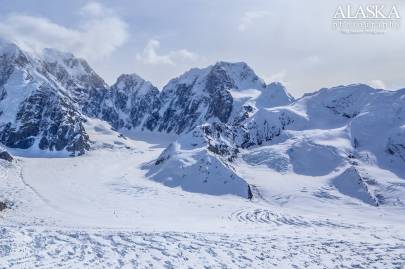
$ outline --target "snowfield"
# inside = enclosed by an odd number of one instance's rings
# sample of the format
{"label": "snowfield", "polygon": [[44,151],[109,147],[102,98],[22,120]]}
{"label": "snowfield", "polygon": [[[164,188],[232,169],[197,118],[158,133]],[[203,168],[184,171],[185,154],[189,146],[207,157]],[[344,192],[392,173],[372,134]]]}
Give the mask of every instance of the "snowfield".
{"label": "snowfield", "polygon": [[[85,127],[92,141],[92,150],[83,156],[70,158],[63,152],[49,159],[46,152],[11,150],[16,159],[12,164],[0,159],[0,200],[7,201],[9,208],[0,213],[0,268],[403,268],[405,261],[405,211],[403,206],[389,206],[377,207],[370,202],[358,200],[361,187],[347,186],[339,180],[334,186],[333,175],[339,176],[344,169],[335,170],[341,160],[332,148],[316,146],[304,140],[287,141],[240,153],[242,157],[235,162],[235,171],[251,185],[252,200],[235,195],[211,195],[184,191],[180,185],[169,187],[148,177],[149,168],[170,143],[178,138],[174,135],[134,132],[120,134],[112,130],[108,124],[99,120],[89,120]],[[308,149],[314,157],[311,162],[327,159],[333,166],[321,166],[312,177],[306,173],[315,164],[302,162]],[[342,130],[319,134],[317,142],[328,141],[344,146],[344,139],[328,139]]]}

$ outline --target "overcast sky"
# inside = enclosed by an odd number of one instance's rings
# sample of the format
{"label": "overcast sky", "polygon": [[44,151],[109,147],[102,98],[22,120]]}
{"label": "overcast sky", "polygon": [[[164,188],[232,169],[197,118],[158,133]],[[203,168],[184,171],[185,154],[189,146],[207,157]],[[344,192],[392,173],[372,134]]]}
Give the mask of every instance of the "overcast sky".
{"label": "overcast sky", "polygon": [[[130,0],[90,1],[74,0],[66,1],[42,0],[0,0],[0,36],[14,41],[27,48],[37,50],[48,46],[71,52],[86,59],[95,70],[111,85],[121,73],[136,73],[161,88],[170,79],[179,75],[192,67],[203,67],[221,60],[234,62],[245,61],[267,82],[282,81],[293,95],[297,97],[320,88],[360,82],[367,83],[380,88],[392,89],[405,88],[405,25],[399,29],[382,34],[343,34],[332,29],[332,18],[338,6],[351,2],[335,0],[326,1],[248,0],[171,0]],[[396,5],[401,16],[405,16],[405,1],[379,0],[386,5]],[[353,1],[353,3],[379,4],[379,1]]]}

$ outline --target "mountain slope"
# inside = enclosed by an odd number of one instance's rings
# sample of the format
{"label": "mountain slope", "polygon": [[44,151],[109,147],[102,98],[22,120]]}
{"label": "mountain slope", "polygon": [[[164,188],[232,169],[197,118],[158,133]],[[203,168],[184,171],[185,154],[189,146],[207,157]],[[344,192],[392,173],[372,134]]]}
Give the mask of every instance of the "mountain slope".
{"label": "mountain slope", "polygon": [[[238,151],[227,144],[227,137],[216,137],[221,133],[217,130],[213,130],[211,125],[205,125],[183,135],[177,140],[169,145],[161,154],[155,162],[150,165],[147,175],[152,179],[170,187],[180,187],[186,191],[216,195],[221,195],[230,194],[239,196],[244,198],[251,199],[252,195],[251,189],[248,183],[236,173],[235,168],[231,162]],[[222,128],[218,124],[215,128]]]}

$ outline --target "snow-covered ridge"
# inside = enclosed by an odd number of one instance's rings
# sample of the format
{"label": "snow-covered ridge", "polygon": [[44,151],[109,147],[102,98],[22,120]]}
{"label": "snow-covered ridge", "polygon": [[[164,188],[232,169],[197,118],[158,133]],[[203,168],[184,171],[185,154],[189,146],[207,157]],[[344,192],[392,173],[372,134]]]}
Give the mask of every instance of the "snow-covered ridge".
{"label": "snow-covered ridge", "polygon": [[161,103],[155,129],[159,131],[182,133],[192,130],[193,128],[206,122],[218,121],[223,123],[227,123],[232,121],[235,115],[239,114],[244,103],[254,98],[258,98],[257,103],[261,105],[273,106],[290,102],[292,99],[285,91],[283,96],[282,92],[272,86],[267,87],[263,80],[259,78],[249,66],[245,63],[235,63],[219,62],[214,65],[203,69],[193,69],[170,81],[163,89],[160,96]]}
{"label": "snow-covered ridge", "polygon": [[190,131],[197,126],[209,122],[218,121],[224,123],[231,122],[243,109],[243,105],[247,102],[253,102],[261,107],[270,107],[290,103],[293,99],[281,84],[275,83],[267,85],[254,72],[246,63],[235,63],[220,62],[202,69],[194,68],[176,78],[169,81],[160,93],[153,85],[134,74],[128,75],[121,75],[103,98],[99,117],[108,121],[116,128],[135,129],[181,134]]}
{"label": "snow-covered ridge", "polygon": [[193,69],[168,83],[161,92],[149,82],[134,74],[120,76],[115,84],[110,87],[92,70],[85,60],[77,58],[72,54],[46,48],[38,55],[32,55],[21,50],[14,44],[2,41],[1,46],[1,114],[2,130],[1,141],[9,147],[26,148],[35,147],[42,150],[57,151],[66,150],[75,154],[82,153],[89,148],[89,141],[81,122],[87,117],[96,117],[106,120],[116,128],[148,130],[163,132],[184,133],[205,122],[219,121],[225,123],[231,120],[232,114],[241,109],[238,103],[232,96],[232,91],[257,90],[262,91],[266,89],[264,82],[244,63],[229,63],[221,62],[203,69]]}

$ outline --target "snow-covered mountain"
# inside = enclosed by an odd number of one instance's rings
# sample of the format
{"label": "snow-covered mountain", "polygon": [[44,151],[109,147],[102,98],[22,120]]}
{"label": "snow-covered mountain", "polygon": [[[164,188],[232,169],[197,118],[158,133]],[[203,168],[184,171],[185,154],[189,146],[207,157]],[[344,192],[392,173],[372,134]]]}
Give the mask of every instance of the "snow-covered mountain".
{"label": "snow-covered mountain", "polygon": [[161,96],[162,107],[159,114],[161,115],[157,125],[157,130],[162,131],[180,133],[191,130],[193,128],[206,122],[216,122],[227,123],[232,121],[241,114],[245,110],[243,106],[247,99],[256,99],[262,105],[286,104],[291,102],[292,98],[285,92],[279,88],[272,85],[267,86],[262,79],[260,79],[248,65],[244,63],[235,63],[219,62],[214,65],[203,69],[192,69],[179,77],[170,81],[163,89]]}
{"label": "snow-covered mountain", "polygon": [[69,87],[75,88],[74,80],[68,76],[67,65],[71,68],[76,65],[81,65],[74,61],[70,62],[66,58],[55,60],[55,53],[51,50],[46,50],[43,57],[36,57],[24,52],[15,45],[4,41],[0,41],[0,142],[9,147],[26,149],[32,147],[44,150],[69,152],[74,155],[83,153],[89,149],[89,140],[82,124],[85,119],[81,113],[78,105],[74,99]]}
{"label": "snow-covered mountain", "polygon": [[176,141],[170,144],[161,154],[155,162],[150,165],[150,169],[147,175],[154,180],[161,182],[165,185],[171,187],[179,187],[186,191],[216,195],[231,194],[250,199],[252,198],[252,193],[249,184],[240,176],[236,173],[235,168],[230,160],[236,155],[237,150],[227,145],[225,141],[211,133],[207,124],[183,135]]}
{"label": "snow-covered mountain", "polygon": [[196,192],[217,195],[230,194],[252,199],[252,191],[250,186],[236,171],[234,161],[239,151],[236,145],[231,144],[228,136],[231,135],[225,124],[219,123],[212,123],[199,126],[181,136],[164,150],[154,163],[150,164],[148,175],[151,179],[161,182],[168,186],[173,187],[179,186],[186,191]]}
{"label": "snow-covered mountain", "polygon": [[245,139],[246,132],[241,127],[242,122],[254,115],[258,110],[270,108],[276,106],[289,104],[294,100],[278,82],[267,85],[254,72],[246,63],[233,63],[219,62],[214,65],[203,69],[192,69],[179,77],[170,81],[163,89],[160,98],[161,107],[157,118],[156,131],[184,134],[163,152],[150,171],[151,178],[172,187],[179,186],[186,190],[214,194],[232,194],[252,199],[252,192],[248,183],[236,173],[232,160],[236,157],[241,145],[234,142]]}
{"label": "snow-covered mountain", "polygon": [[244,112],[240,100],[252,95],[262,104],[268,103],[283,104],[292,100],[280,85],[267,85],[244,63],[229,63],[221,62],[203,69],[193,69],[168,83],[161,92],[149,82],[134,74],[120,76],[115,84],[110,87],[92,70],[85,60],[76,57],[70,53],[66,53],[51,49],[45,49],[39,54],[26,53],[14,44],[1,40],[1,67],[0,141],[9,147],[20,148],[37,148],[41,150],[69,152],[74,155],[83,153],[89,149],[90,142],[82,124],[86,117],[95,117],[108,121],[115,129],[137,129],[163,132],[184,133],[205,122],[216,121],[227,123]]}
{"label": "snow-covered mountain", "polygon": [[[195,68],[172,80],[160,91],[149,82],[134,74],[121,75],[110,88],[89,66],[85,60],[51,49],[45,49],[39,56],[24,52],[13,44],[1,40],[0,53],[0,141],[8,147],[25,149],[30,148],[52,151],[65,151],[72,155],[82,154],[92,146],[84,123],[91,118],[98,118],[108,122],[116,130],[124,132],[132,130],[160,133],[172,133],[180,135],[156,160],[147,166],[149,177],[171,187],[179,186],[188,191],[212,194],[232,194],[248,198],[259,195],[257,183],[246,177],[238,167],[245,165],[252,167],[266,165],[269,170],[280,174],[291,173],[297,176],[321,177],[326,179],[325,186],[338,193],[374,205],[403,205],[405,194],[401,182],[405,175],[404,167],[405,163],[405,90],[389,92],[360,84],[323,89],[295,100],[280,83],[265,84],[247,64],[220,62],[202,69]],[[323,191],[326,196],[337,196],[330,193]]]}
{"label": "snow-covered mountain", "polygon": [[70,53],[61,52],[57,50],[47,48],[49,49],[44,49],[39,57],[44,69],[43,72],[46,77],[51,80],[55,80],[61,87],[64,92],[68,95],[84,114],[95,117],[95,116],[99,115],[101,110],[100,103],[109,90],[109,86],[104,81],[88,64],[85,60],[76,57]]}
{"label": "snow-covered mountain", "polygon": [[159,90],[149,82],[144,80],[136,74],[124,74],[119,77],[115,83],[104,97],[101,106],[101,112],[98,117],[109,122],[113,127],[118,129],[123,128],[127,129],[140,128],[153,129],[155,126],[153,122],[154,116],[158,111],[161,104],[159,97]]}
{"label": "snow-covered mountain", "polygon": [[197,126],[209,122],[216,121],[227,123],[240,117],[240,113],[245,113],[243,105],[248,99],[262,107],[268,107],[290,103],[293,99],[281,84],[275,83],[267,85],[254,72],[246,63],[233,63],[219,62],[214,65],[203,69],[193,69],[170,81],[160,93],[153,85],[134,74],[120,76],[109,92],[104,98],[100,117],[108,121],[116,128],[137,129],[180,134],[191,130]]}
{"label": "snow-covered mountain", "polygon": [[[164,173],[166,179],[181,178],[173,167],[173,162],[188,159],[182,162],[183,171],[190,169],[201,160],[209,158],[220,162],[221,166],[228,167],[233,177],[244,178],[235,167],[239,166],[241,161],[253,167],[264,164],[281,175],[285,173],[315,177],[323,177],[327,179],[324,186],[343,195],[374,205],[405,205],[405,189],[402,182],[405,177],[404,161],[405,89],[391,92],[372,88],[366,85],[357,84],[320,90],[296,100],[284,99],[284,104],[273,107],[256,101],[261,99],[250,96],[244,99],[244,103],[239,106],[246,110],[227,123],[220,122],[208,123],[195,129],[199,135],[184,134],[160,156],[156,164]],[[194,170],[188,180],[195,186],[208,180],[203,171]],[[208,161],[204,166],[210,171],[214,169]],[[256,184],[254,180],[244,180],[249,184]],[[199,152],[200,155],[193,155],[189,152]],[[325,197],[333,195],[324,191]],[[274,84],[271,86],[281,88],[281,85]],[[170,162],[165,168],[164,162]]]}

